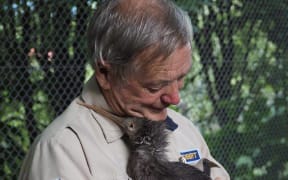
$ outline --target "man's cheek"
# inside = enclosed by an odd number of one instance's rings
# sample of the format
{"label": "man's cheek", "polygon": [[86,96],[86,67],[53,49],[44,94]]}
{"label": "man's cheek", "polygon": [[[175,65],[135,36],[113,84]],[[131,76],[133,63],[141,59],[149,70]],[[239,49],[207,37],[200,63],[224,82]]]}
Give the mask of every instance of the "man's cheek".
{"label": "man's cheek", "polygon": [[158,97],[143,97],[145,98],[141,98],[140,102],[145,105],[148,106],[152,106],[156,105],[160,103],[160,98]]}

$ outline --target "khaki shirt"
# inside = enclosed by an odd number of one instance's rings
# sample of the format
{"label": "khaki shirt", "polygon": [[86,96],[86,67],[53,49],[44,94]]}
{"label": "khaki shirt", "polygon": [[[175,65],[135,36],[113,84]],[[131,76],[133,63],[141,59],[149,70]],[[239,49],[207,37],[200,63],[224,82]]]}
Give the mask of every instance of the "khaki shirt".
{"label": "khaki shirt", "polygon": [[[51,123],[35,141],[32,146],[23,163],[19,177],[19,180],[87,180],[93,179],[98,180],[125,180],[130,179],[126,173],[126,169],[129,151],[126,145],[122,139],[123,133],[117,125],[91,110],[76,103],[83,99],[86,103],[101,106],[106,109],[109,109],[105,101],[98,88],[95,78],[91,78],[85,86],[81,96],[75,99],[63,113]],[[211,175],[213,179],[222,180],[226,180],[230,179],[228,174],[224,168],[211,156],[208,147],[203,138],[195,126],[188,120],[175,111],[169,109],[167,123],[170,130],[169,137],[169,142],[167,154],[170,161],[178,161],[181,156],[187,157],[187,162],[203,170],[201,161],[197,160],[204,157],[218,164],[221,168],[211,168]]]}

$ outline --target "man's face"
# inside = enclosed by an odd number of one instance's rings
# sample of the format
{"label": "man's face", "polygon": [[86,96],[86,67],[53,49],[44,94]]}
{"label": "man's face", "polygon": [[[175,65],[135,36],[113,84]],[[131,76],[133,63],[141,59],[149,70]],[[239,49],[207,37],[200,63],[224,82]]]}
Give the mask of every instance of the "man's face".
{"label": "man's face", "polygon": [[191,49],[190,45],[186,45],[177,49],[165,60],[156,60],[144,67],[141,72],[138,72],[127,78],[127,83],[122,85],[112,86],[110,90],[113,98],[112,106],[120,106],[115,109],[122,110],[121,114],[138,117],[143,117],[152,120],[164,120],[167,115],[167,107],[170,105],[176,105],[180,102],[179,91],[183,86],[183,78],[188,72],[191,66]]}

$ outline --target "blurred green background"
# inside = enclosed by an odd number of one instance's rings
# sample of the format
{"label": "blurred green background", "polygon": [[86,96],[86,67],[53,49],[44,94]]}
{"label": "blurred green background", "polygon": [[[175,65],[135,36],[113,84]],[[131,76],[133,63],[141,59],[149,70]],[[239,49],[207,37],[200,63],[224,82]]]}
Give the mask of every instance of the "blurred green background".
{"label": "blurred green background", "polygon": [[[237,180],[264,179],[288,179],[288,58],[288,0],[175,0],[177,4],[187,11],[190,15],[194,30],[193,51],[193,67],[186,80],[184,89],[181,93],[182,101],[178,106],[171,107],[181,112],[198,126],[205,137],[213,155],[225,166],[232,178]],[[88,20],[97,6],[98,1],[65,0],[0,0],[0,142],[0,179],[16,179],[22,161],[31,143],[35,138],[81,91],[83,84],[93,73],[92,69],[88,62],[85,36]]]}

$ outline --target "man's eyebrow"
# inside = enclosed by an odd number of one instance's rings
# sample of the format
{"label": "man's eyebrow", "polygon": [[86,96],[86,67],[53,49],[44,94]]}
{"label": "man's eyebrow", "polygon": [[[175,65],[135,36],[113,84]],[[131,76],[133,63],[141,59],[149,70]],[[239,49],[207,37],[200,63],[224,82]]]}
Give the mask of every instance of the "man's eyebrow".
{"label": "man's eyebrow", "polygon": [[153,82],[147,84],[150,85],[152,86],[155,85],[155,86],[158,85],[164,85],[172,83],[173,81],[181,79],[185,77],[189,72],[191,68],[188,68],[190,69],[186,72],[181,74],[181,75],[174,79],[170,80],[162,79],[156,80]]}
{"label": "man's eyebrow", "polygon": [[146,84],[149,86],[162,86],[170,83],[173,81],[169,80],[159,79],[160,80],[156,80],[152,82]]}
{"label": "man's eyebrow", "polygon": [[170,83],[176,80],[182,79],[184,77],[189,73],[192,67],[192,62],[189,66],[189,68],[186,68],[188,69],[179,75],[179,76],[172,80],[162,79],[155,80],[152,82],[146,83],[146,85],[150,86],[165,85]]}

